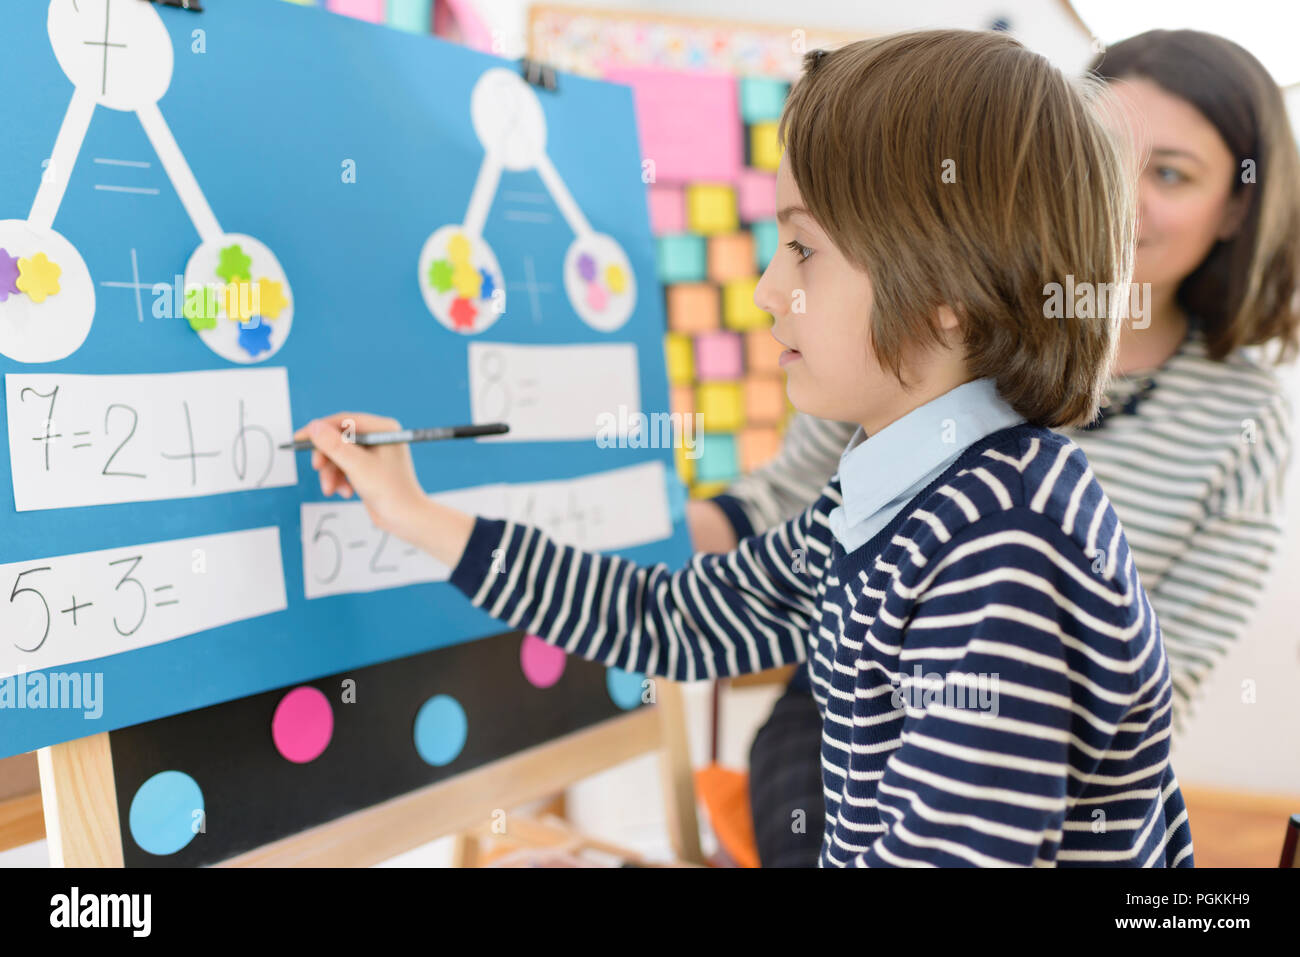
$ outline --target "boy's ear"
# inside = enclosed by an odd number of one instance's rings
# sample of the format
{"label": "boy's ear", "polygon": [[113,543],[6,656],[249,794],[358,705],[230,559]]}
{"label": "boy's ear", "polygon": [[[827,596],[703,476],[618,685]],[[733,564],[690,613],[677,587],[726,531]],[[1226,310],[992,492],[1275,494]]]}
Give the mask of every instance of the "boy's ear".
{"label": "boy's ear", "polygon": [[955,312],[948,305],[942,305],[937,312],[940,328],[946,332],[952,332],[960,328],[960,322]]}
{"label": "boy's ear", "polygon": [[1240,228],[1247,212],[1251,195],[1246,189],[1241,189],[1226,202],[1219,229],[1216,234],[1216,238],[1221,241],[1226,241],[1232,239]]}

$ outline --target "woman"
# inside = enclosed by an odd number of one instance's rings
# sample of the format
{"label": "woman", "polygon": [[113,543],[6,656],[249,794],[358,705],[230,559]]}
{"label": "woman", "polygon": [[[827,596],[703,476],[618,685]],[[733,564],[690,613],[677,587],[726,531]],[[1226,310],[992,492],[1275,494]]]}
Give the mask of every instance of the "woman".
{"label": "woman", "polygon": [[[1150,31],[1109,48],[1091,70],[1110,83],[1126,107],[1145,161],[1139,184],[1139,227],[1134,283],[1150,296],[1123,329],[1118,365],[1102,416],[1087,429],[1061,430],[1081,446],[1125,527],[1135,563],[1160,623],[1174,679],[1174,734],[1182,733],[1199,688],[1215,664],[1244,633],[1260,597],[1281,534],[1280,497],[1291,444],[1290,403],[1276,375],[1256,352],[1267,346],[1278,362],[1291,360],[1300,346],[1300,159],[1280,91],[1254,56],[1226,39],[1195,31]],[[814,866],[821,832],[822,794],[817,715],[803,666],[753,744],[750,774],[755,829],[763,866]],[[796,414],[777,460],[734,483],[725,495],[691,503],[688,517],[697,549],[729,551],[739,538],[765,529],[808,507],[834,472],[857,427]]]}

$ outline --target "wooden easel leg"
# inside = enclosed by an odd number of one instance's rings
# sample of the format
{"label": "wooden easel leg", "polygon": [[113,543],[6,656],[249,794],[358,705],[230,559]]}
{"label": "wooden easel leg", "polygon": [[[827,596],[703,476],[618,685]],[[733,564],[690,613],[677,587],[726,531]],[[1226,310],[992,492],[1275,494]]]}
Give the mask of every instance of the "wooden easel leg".
{"label": "wooden easel leg", "polygon": [[685,705],[680,687],[669,679],[655,679],[656,702],[661,727],[660,770],[670,841],[677,859],[686,863],[703,864],[704,860],[700,844],[693,771],[686,728]]}
{"label": "wooden easel leg", "polygon": [[39,749],[37,755],[46,833],[51,867],[122,867],[124,862],[109,738],[106,732],[85,738]]}

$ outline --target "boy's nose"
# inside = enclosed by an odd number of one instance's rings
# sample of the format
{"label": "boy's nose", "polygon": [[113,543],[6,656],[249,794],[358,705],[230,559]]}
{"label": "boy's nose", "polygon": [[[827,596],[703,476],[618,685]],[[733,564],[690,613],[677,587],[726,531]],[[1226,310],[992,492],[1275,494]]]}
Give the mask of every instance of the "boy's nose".
{"label": "boy's nose", "polygon": [[788,301],[788,297],[781,296],[770,276],[770,270],[765,270],[755,287],[753,299],[756,306],[773,317],[779,316],[783,307],[782,304]]}

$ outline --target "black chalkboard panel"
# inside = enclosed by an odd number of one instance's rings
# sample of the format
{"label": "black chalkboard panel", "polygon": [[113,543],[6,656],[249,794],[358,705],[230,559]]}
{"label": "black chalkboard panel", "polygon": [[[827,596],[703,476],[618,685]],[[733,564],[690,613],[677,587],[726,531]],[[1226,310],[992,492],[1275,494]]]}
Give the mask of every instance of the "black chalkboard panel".
{"label": "black chalkboard panel", "polygon": [[[544,689],[531,684],[519,666],[523,632],[511,632],[315,680],[112,732],[110,738],[125,865],[131,867],[208,865],[624,713],[608,693],[605,667],[568,655],[559,681]],[[148,779],[168,770],[187,774],[203,793],[202,827],[183,848],[167,854],[149,853],[137,843],[130,825],[131,802]],[[303,686],[319,689],[331,705],[334,731],[320,757],[297,764],[281,755],[272,738],[272,718],[287,692]],[[463,750],[442,767],[427,763],[416,750],[413,728],[423,704],[439,693],[454,695],[468,718]],[[346,680],[355,682],[355,702],[343,703]]]}

